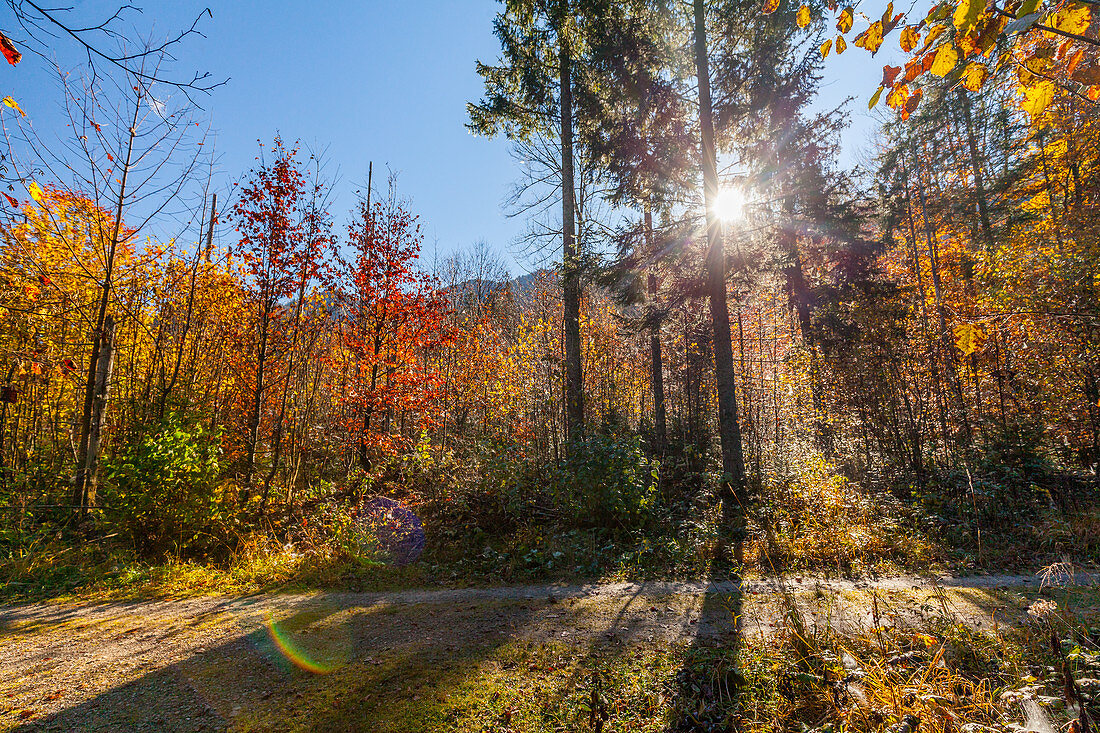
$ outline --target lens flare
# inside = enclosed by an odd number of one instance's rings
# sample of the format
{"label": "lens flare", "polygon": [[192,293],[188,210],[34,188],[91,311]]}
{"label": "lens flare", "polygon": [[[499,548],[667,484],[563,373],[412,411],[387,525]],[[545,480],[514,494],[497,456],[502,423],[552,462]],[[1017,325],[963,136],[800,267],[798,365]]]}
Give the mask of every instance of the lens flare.
{"label": "lens flare", "polygon": [[314,660],[311,656],[294,641],[287,629],[280,627],[279,623],[273,620],[273,616],[268,614],[266,626],[271,639],[279,651],[296,667],[314,674],[323,675],[331,673],[335,669],[334,665]]}
{"label": "lens flare", "polygon": [[425,534],[421,521],[413,511],[395,500],[384,497],[375,497],[366,502],[361,512],[363,528],[396,565],[402,566],[415,562],[423,551],[425,543]]}

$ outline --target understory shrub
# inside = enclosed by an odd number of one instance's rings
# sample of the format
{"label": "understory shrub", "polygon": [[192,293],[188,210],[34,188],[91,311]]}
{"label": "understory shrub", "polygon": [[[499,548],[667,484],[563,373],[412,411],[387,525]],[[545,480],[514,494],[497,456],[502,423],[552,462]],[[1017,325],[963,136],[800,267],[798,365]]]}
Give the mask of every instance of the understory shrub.
{"label": "understory shrub", "polygon": [[157,555],[172,551],[176,554],[199,555],[215,553],[226,537],[226,523],[233,511],[224,499],[228,487],[220,482],[220,443],[218,436],[196,423],[189,423],[174,415],[169,415],[159,427],[139,438],[105,460],[103,493],[105,518],[112,528],[129,538],[137,550],[144,555]]}
{"label": "understory shrub", "polygon": [[599,433],[574,443],[567,460],[553,470],[551,485],[552,498],[560,513],[580,525],[624,529],[644,527],[654,519],[658,505],[658,491],[659,463],[645,456],[640,438],[633,436],[619,436]]}

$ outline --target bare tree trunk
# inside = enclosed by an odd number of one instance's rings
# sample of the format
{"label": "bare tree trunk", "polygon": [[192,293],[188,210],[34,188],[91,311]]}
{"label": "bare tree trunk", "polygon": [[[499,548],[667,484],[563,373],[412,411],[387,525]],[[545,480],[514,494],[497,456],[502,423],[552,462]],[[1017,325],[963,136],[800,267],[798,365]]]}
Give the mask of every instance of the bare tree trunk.
{"label": "bare tree trunk", "polygon": [[971,443],[970,425],[962,392],[958,379],[957,364],[954,352],[954,343],[947,325],[943,299],[935,231],[931,222],[927,211],[923,175],[918,168],[918,193],[924,222],[940,336],[940,343],[944,367],[952,393],[954,407],[959,425],[963,433],[965,446],[969,447]]}
{"label": "bare tree trunk", "polygon": [[84,469],[85,483],[84,489],[85,507],[94,506],[97,486],[97,472],[103,424],[109,393],[109,385],[113,366],[115,327],[114,319],[107,314],[100,345],[95,382],[93,404],[86,457]]}
{"label": "bare tree trunk", "polygon": [[246,466],[243,494],[245,499],[250,498],[253,475],[254,475],[261,417],[267,354],[271,308],[266,301],[262,304],[262,310],[260,328],[260,343],[257,361],[257,370],[254,388],[252,409],[249,420]]}
{"label": "bare tree trunk", "polygon": [[579,319],[581,291],[580,284],[580,255],[575,233],[575,209],[573,139],[573,110],[571,80],[571,53],[567,37],[559,31],[559,68],[562,165],[563,259],[563,332],[565,367],[565,418],[567,443],[583,438],[584,428],[583,376]]}
{"label": "bare tree trunk", "polygon": [[[699,95],[699,114],[708,248],[707,255],[707,289],[709,297],[712,326],[712,344],[719,409],[719,429],[722,451],[723,478],[721,496],[724,517],[739,536],[744,524],[743,508],[745,496],[744,463],[739,422],[726,286],[726,271],[722,232],[714,207],[719,193],[710,86],[704,0],[694,0],[694,46]],[[735,548],[740,553],[740,541]]]}

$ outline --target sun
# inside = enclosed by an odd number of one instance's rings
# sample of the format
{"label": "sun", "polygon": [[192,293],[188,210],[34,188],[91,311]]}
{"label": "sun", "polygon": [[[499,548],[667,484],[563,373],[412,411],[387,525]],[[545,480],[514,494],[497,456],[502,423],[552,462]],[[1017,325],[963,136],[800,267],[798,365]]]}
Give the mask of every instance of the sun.
{"label": "sun", "polygon": [[715,212],[720,219],[726,222],[731,222],[742,218],[744,214],[745,204],[744,196],[741,190],[736,188],[727,187],[720,190],[715,205]]}

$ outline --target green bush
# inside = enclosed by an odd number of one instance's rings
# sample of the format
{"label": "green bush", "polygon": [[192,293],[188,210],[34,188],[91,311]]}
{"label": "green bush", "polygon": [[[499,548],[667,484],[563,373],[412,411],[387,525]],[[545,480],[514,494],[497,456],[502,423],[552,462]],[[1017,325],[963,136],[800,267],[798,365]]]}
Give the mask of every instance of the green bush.
{"label": "green bush", "polygon": [[161,554],[170,551],[180,554],[208,553],[217,546],[228,515],[219,484],[220,468],[220,447],[218,437],[196,424],[189,424],[171,414],[160,427],[126,446],[105,462],[105,517],[115,530],[127,536],[142,554]]}
{"label": "green bush", "polygon": [[551,483],[551,494],[556,506],[563,516],[571,517],[578,525],[628,529],[644,527],[654,519],[658,505],[658,478],[659,464],[645,455],[640,438],[636,436],[619,436],[600,433],[574,443],[569,458],[554,470]]}

